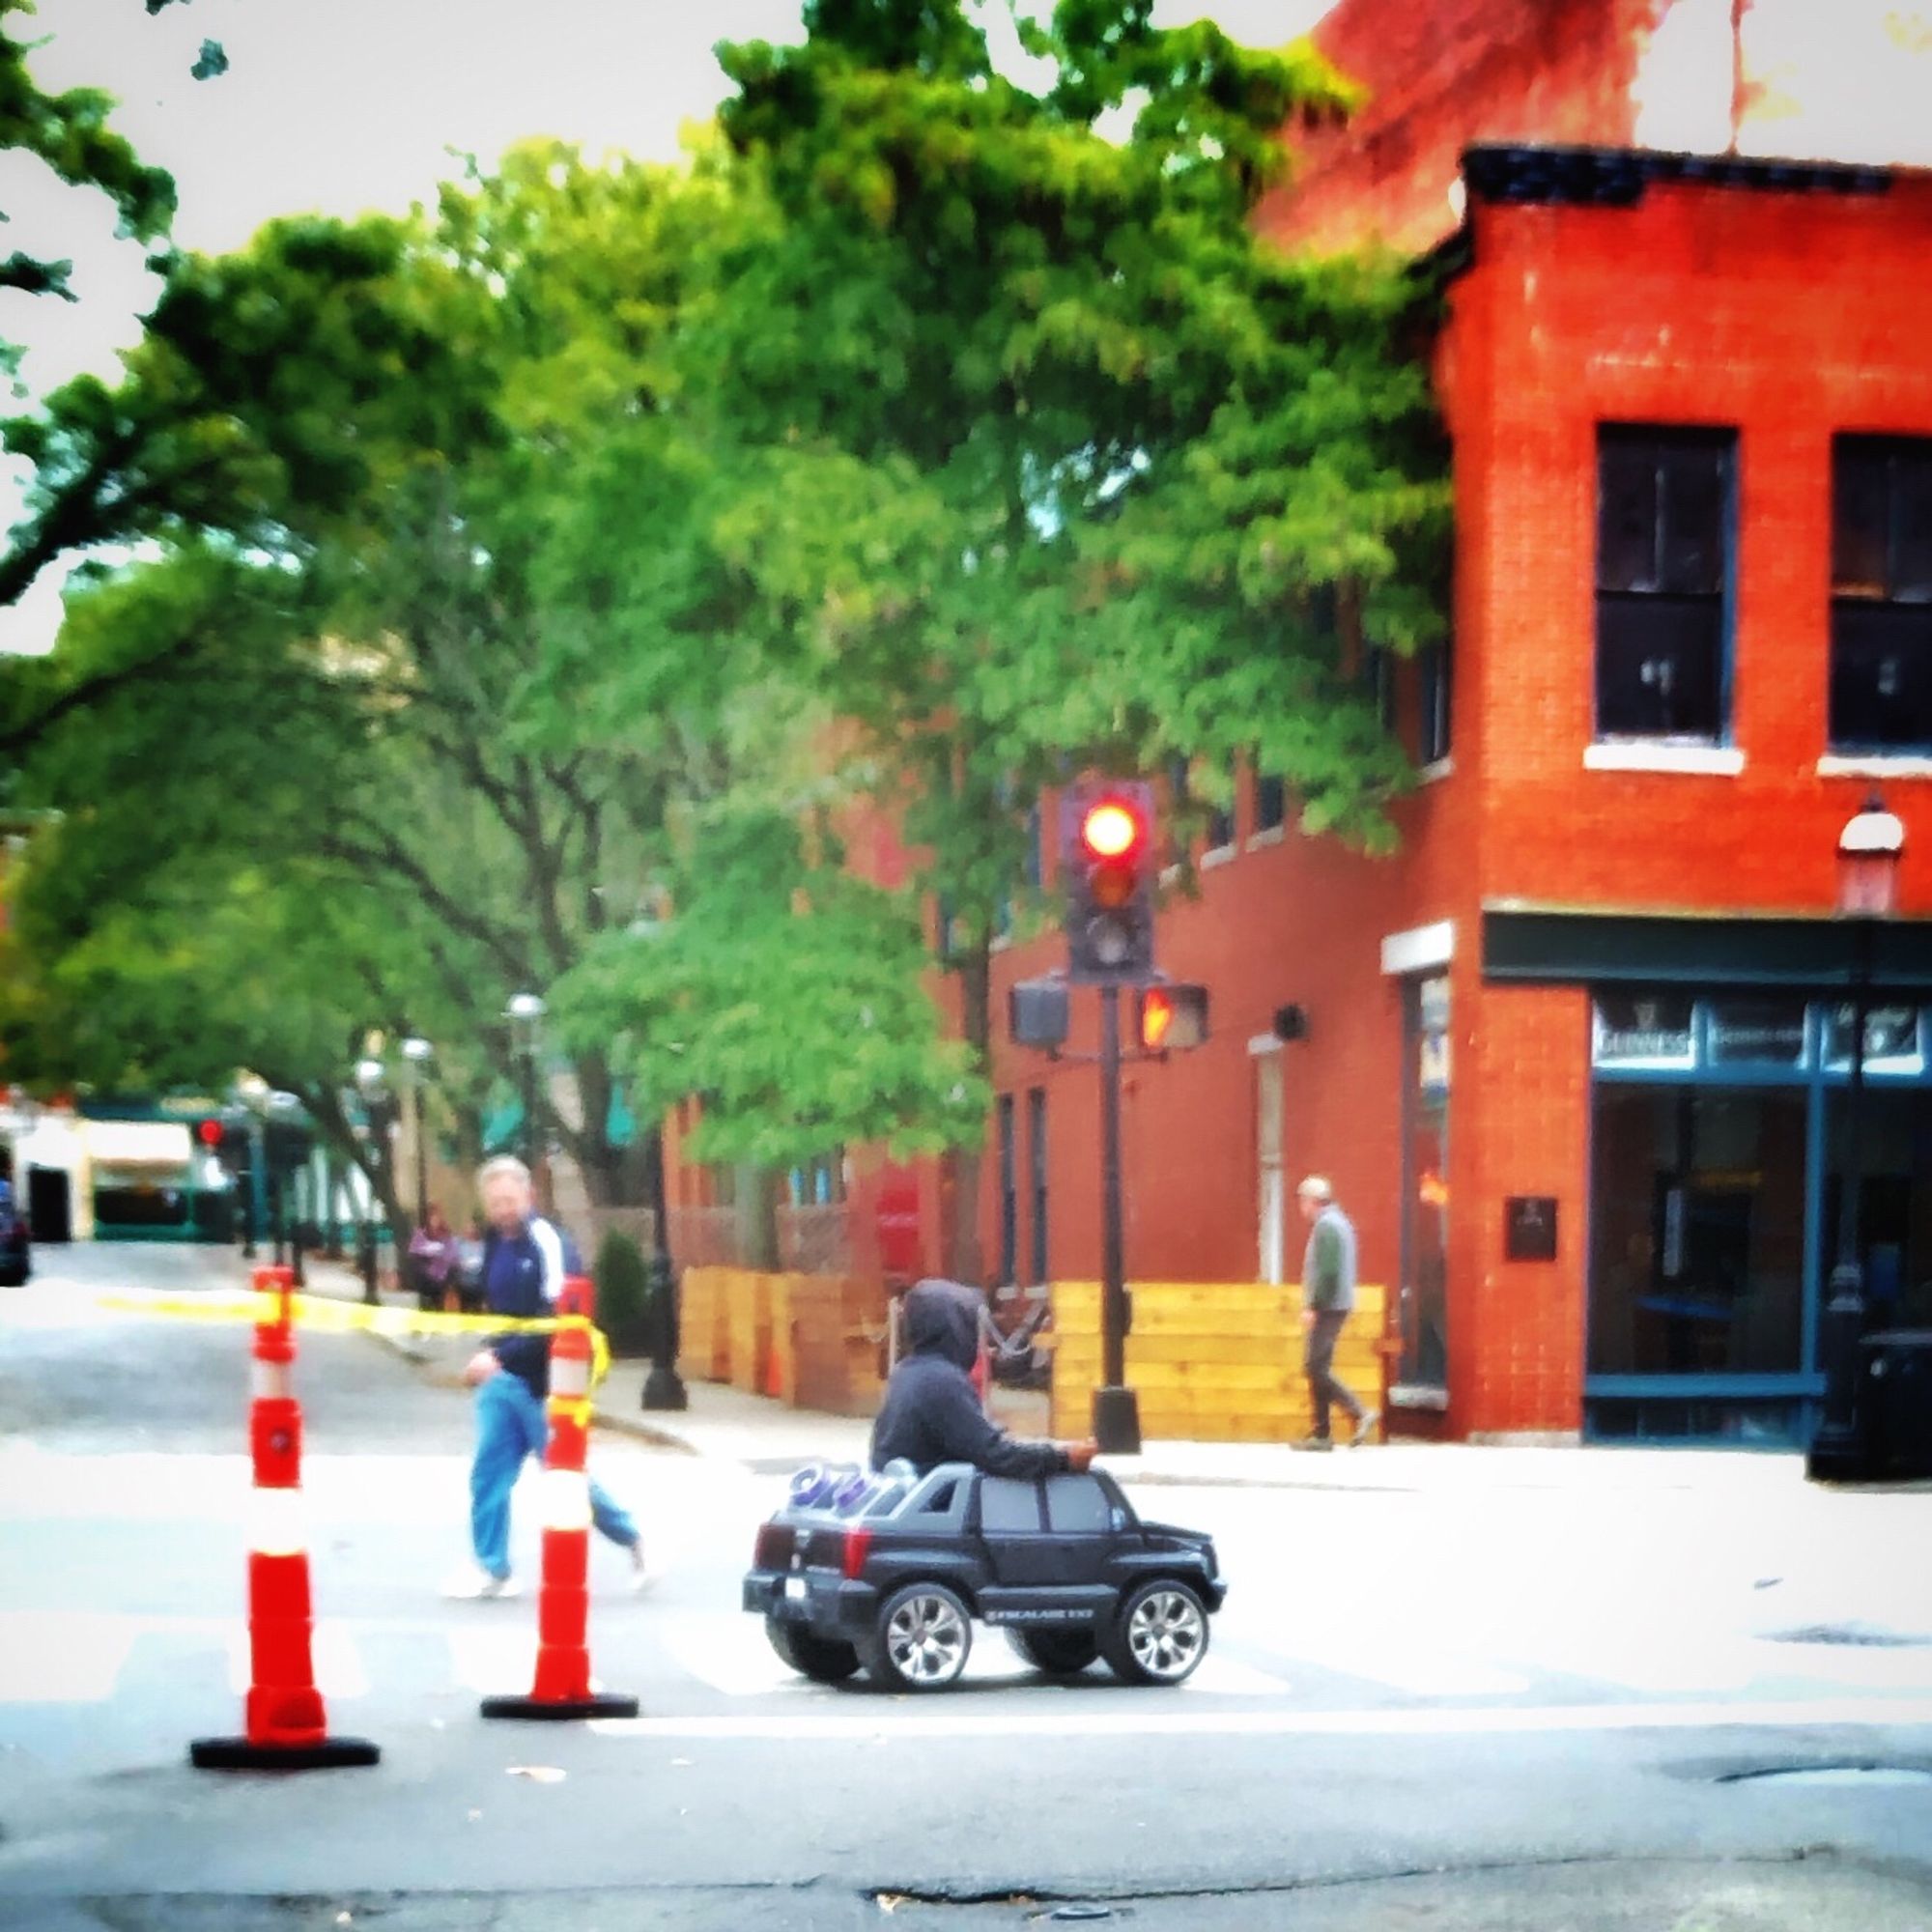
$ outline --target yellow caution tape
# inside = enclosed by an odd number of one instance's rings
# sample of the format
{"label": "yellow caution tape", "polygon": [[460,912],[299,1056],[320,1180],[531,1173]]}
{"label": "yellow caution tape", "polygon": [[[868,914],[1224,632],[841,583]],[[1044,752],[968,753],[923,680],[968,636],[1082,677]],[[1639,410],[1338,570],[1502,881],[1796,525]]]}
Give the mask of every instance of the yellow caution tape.
{"label": "yellow caution tape", "polygon": [[[608,1337],[579,1315],[527,1319],[399,1308],[295,1293],[285,1298],[292,1325],[319,1333],[369,1332],[394,1339],[416,1335],[554,1333],[567,1327],[587,1327],[592,1345],[592,1386],[606,1378],[611,1362]],[[247,1290],[185,1295],[161,1292],[120,1291],[99,1293],[94,1299],[102,1309],[158,1319],[276,1324],[282,1320],[283,1295]]]}

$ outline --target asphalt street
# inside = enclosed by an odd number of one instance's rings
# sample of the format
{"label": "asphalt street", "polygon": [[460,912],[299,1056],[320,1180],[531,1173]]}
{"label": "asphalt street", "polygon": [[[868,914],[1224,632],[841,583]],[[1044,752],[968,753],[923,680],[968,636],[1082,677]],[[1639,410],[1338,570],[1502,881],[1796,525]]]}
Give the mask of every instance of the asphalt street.
{"label": "asphalt street", "polygon": [[[246,1655],[241,1619],[247,1514],[245,1328],[102,1312],[102,1289],[232,1286],[233,1259],[185,1248],[49,1249],[30,1289],[0,1292],[0,1927],[460,1926],[1009,1927],[1099,1910],[1138,1925],[1345,1932],[1404,1925],[1603,1932],[1932,1927],[1932,1495],[1672,1491],[1456,1496],[1162,1487],[1140,1497],[1144,1513],[1214,1531],[1234,1588],[1202,1671],[1179,1691],[1040,1681],[982,1629],[967,1684],[940,1697],[899,1698],[791,1679],[736,1601],[754,1528],[782,1487],[769,1471],[599,1435],[592,1468],[642,1520],[660,1579],[633,1598],[617,1551],[594,1553],[592,1647],[600,1679],[641,1699],[639,1719],[583,1726],[484,1723],[478,1696],[528,1686],[534,1602],[444,1603],[437,1585],[465,1555],[468,1405],[365,1336],[310,1337],[298,1362],[320,1672],[335,1730],[381,1744],[378,1768],[290,1776],[192,1772],[188,1739],[237,1728]],[[534,1576],[538,1512],[528,1485],[519,1495],[515,1557]]]}

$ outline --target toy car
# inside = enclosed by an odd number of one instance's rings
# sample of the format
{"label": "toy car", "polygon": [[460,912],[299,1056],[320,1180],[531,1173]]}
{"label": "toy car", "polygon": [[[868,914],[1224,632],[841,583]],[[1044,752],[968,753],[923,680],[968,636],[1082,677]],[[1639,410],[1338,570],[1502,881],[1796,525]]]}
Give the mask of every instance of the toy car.
{"label": "toy car", "polygon": [[743,1592],[743,1608],[764,1617],[770,1642],[785,1664],[818,1683],[840,1683],[863,1668],[877,1687],[899,1691],[932,1691],[957,1683],[968,1660],[974,1620],[1004,1627],[1020,1655],[1041,1672],[1071,1677],[1103,1658],[1117,1677],[1135,1685],[1179,1685],[1208,1649],[1208,1614],[1219,1609],[1226,1594],[1209,1536],[1139,1520],[1113,1479],[1100,1472],[1025,1480],[994,1477],[966,1464],[943,1464],[922,1478],[900,1463],[880,1475],[810,1466],[793,1478],[788,1503],[760,1527]]}

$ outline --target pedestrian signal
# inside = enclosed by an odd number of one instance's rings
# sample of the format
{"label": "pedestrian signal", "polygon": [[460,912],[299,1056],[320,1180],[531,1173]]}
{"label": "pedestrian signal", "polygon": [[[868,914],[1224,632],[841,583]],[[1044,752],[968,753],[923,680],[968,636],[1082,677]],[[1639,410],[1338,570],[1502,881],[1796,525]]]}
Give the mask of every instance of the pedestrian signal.
{"label": "pedestrian signal", "polygon": [[1139,1005],[1139,1034],[1143,1049],[1151,1053],[1187,1050],[1204,1044],[1208,1037],[1208,990],[1205,985],[1190,983],[1161,983],[1142,990]]}

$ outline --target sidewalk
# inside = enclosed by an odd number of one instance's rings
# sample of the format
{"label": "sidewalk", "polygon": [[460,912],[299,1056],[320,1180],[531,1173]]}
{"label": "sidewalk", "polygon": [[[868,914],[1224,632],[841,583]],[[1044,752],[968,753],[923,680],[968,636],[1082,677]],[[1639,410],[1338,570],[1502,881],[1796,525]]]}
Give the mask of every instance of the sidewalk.
{"label": "sidewalk", "polygon": [[[1313,1456],[1281,1442],[1149,1441],[1140,1456],[1104,1458],[1102,1464],[1131,1485],[1477,1496],[1507,1492],[1729,1495],[1757,1508],[1776,1507],[1778,1499],[1832,1495],[1805,1483],[1803,1456],[1794,1451],[1605,1446],[1557,1447],[1392,1442]],[[871,1420],[800,1409],[716,1383],[687,1381],[687,1409],[645,1411],[640,1401],[649,1362],[620,1358],[593,1398],[598,1425],[673,1451],[743,1464],[761,1473],[781,1473],[810,1462],[864,1463],[867,1453]],[[474,1342],[461,1336],[387,1341],[435,1380],[453,1384]],[[1017,1435],[1049,1434],[1048,1401],[1041,1393],[997,1390],[992,1401],[996,1419]],[[353,1270],[322,1264],[312,1269],[316,1292],[357,1297],[361,1287]],[[1930,1483],[1854,1493],[1932,1495]]]}

